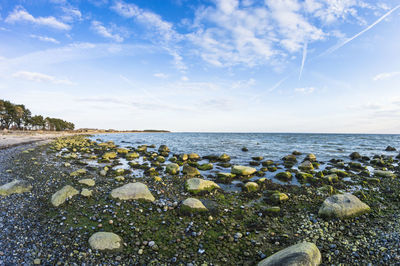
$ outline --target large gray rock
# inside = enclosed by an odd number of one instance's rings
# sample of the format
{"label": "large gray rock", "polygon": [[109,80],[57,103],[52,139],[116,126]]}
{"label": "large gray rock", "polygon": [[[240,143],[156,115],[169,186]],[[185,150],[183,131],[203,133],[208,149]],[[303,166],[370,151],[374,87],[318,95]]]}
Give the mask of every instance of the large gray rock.
{"label": "large gray rock", "polygon": [[76,195],[80,192],[68,184],[61,189],[52,195],[51,202],[53,206],[57,207],[62,204],[68,199],[71,198]]}
{"label": "large gray rock", "polygon": [[258,263],[259,266],[278,266],[282,265],[289,266],[318,266],[321,262],[321,255],[319,250],[315,244],[307,242],[304,242],[297,244],[284,249],[278,252],[263,260]]}
{"label": "large gray rock", "polygon": [[342,218],[348,218],[358,216],[367,212],[370,211],[370,207],[366,204],[361,201],[355,196],[351,194],[338,194],[327,198],[323,203],[319,210],[319,216]]}
{"label": "large gray rock", "polygon": [[121,187],[112,190],[111,195],[114,199],[115,198],[122,200],[144,200],[153,202],[155,199],[145,184],[138,182],[134,183],[129,183]]}
{"label": "large gray rock", "polygon": [[28,183],[25,181],[19,180],[15,180],[13,181],[8,183],[1,186],[0,187],[0,196],[7,196],[13,194],[18,194],[28,192],[32,190],[32,186]]}
{"label": "large gray rock", "polygon": [[212,181],[202,179],[198,178],[191,178],[186,181],[186,189],[190,192],[194,193],[198,193],[204,191],[210,191],[217,188],[220,188],[219,185]]}
{"label": "large gray rock", "polygon": [[89,238],[89,244],[92,249],[96,250],[107,251],[118,250],[122,249],[123,241],[121,237],[114,233],[108,232],[98,232],[94,234]]}
{"label": "large gray rock", "polygon": [[231,169],[231,173],[233,174],[245,176],[251,175],[255,173],[256,173],[257,169],[256,169],[252,167],[243,166],[239,165],[234,165]]}
{"label": "large gray rock", "polygon": [[207,211],[207,209],[201,201],[195,198],[187,198],[187,199],[183,201],[181,206],[181,210],[187,212],[200,212]]}

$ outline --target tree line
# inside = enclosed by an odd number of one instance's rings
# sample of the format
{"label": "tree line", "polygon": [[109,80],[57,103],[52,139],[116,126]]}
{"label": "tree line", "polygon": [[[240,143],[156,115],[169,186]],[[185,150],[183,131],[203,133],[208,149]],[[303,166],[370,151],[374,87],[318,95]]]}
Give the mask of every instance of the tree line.
{"label": "tree line", "polygon": [[42,130],[57,131],[72,130],[76,127],[73,123],[62,120],[62,119],[46,117],[46,118],[41,115],[32,115],[31,111],[21,104],[14,104],[9,101],[3,100],[0,99],[0,129],[28,130]]}

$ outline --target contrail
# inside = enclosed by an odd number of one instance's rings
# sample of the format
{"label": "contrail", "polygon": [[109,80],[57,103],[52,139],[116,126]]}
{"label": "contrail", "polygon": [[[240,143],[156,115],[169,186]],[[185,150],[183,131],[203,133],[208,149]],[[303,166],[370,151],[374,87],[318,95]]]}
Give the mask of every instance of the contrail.
{"label": "contrail", "polygon": [[301,66],[299,76],[299,81],[301,78],[303,70],[307,55],[307,39],[304,43],[303,50],[303,54]]}
{"label": "contrail", "polygon": [[385,14],[373,23],[363,30],[357,34],[350,38],[349,38],[342,42],[328,49],[328,50],[321,54],[321,56],[324,55],[329,54],[335,51],[351,41],[358,37],[372,28],[379,23],[388,16],[395,11],[400,8],[400,5],[398,5],[392,9]]}

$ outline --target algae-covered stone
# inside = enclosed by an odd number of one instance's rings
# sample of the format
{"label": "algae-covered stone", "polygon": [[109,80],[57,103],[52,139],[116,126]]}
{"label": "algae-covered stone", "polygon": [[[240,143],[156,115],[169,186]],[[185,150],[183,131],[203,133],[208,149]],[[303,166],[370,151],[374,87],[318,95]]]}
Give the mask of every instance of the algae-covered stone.
{"label": "algae-covered stone", "polygon": [[122,249],[123,245],[123,241],[121,237],[114,233],[108,232],[98,232],[94,234],[89,238],[89,244],[91,248],[95,250],[106,251],[118,250]]}
{"label": "algae-covered stone", "polygon": [[297,167],[301,170],[306,171],[310,171],[314,169],[313,164],[309,161],[307,160],[303,162]]}
{"label": "algae-covered stone", "polygon": [[117,153],[121,154],[125,154],[125,155],[129,153],[129,150],[125,148],[118,148],[117,151]]}
{"label": "algae-covered stone", "polygon": [[117,176],[113,178],[116,179],[114,180],[121,182],[125,180],[125,177],[123,176]]}
{"label": "algae-covered stone", "polygon": [[316,154],[311,153],[307,155],[304,160],[306,161],[306,160],[311,162],[315,162],[317,159],[315,155]]}
{"label": "algae-covered stone", "polygon": [[262,162],[262,165],[266,167],[270,166],[275,164],[274,161],[270,160],[265,160],[267,161]]}
{"label": "algae-covered stone", "polygon": [[307,242],[304,242],[294,245],[293,245],[278,252],[259,262],[257,266],[276,266],[280,265],[291,266],[318,266],[321,262],[321,254],[319,250],[315,244]]}
{"label": "algae-covered stone", "polygon": [[200,156],[198,154],[194,153],[190,153],[188,156],[189,160],[200,160]]}
{"label": "algae-covered stone", "polygon": [[225,183],[230,183],[234,177],[237,175],[230,173],[220,172],[218,173],[217,174],[217,178],[218,182]]}
{"label": "algae-covered stone", "polygon": [[324,180],[331,183],[336,182],[338,182],[339,179],[337,174],[329,174],[331,175],[327,175],[323,177]]}
{"label": "algae-covered stone", "polygon": [[76,195],[80,192],[68,184],[61,189],[52,195],[51,200],[52,205],[56,207],[57,207],[64,203],[67,199],[71,198]]}
{"label": "algae-covered stone", "polygon": [[283,181],[287,181],[291,179],[292,178],[292,174],[290,172],[286,171],[287,172],[281,172],[276,174],[275,177],[276,178]]}
{"label": "algae-covered stone", "polygon": [[279,213],[280,211],[280,207],[278,206],[272,206],[274,207],[269,207],[264,209],[265,212],[268,213],[272,214],[275,213]]}
{"label": "algae-covered stone", "polygon": [[134,152],[126,154],[126,159],[131,160],[139,158],[140,156],[137,152]]}
{"label": "algae-covered stone", "polygon": [[350,160],[354,160],[361,159],[361,155],[357,152],[353,152],[348,156],[352,159]]}
{"label": "algae-covered stone", "polygon": [[84,175],[87,173],[86,169],[79,169],[71,173],[70,174],[71,177],[76,177]]}
{"label": "algae-covered stone", "polygon": [[186,188],[189,192],[196,193],[204,191],[210,191],[214,189],[220,188],[215,182],[198,178],[191,178],[186,181]]}
{"label": "algae-covered stone", "polygon": [[137,147],[136,151],[139,152],[146,152],[147,150],[147,145],[141,145]]}
{"label": "algae-covered stone", "polygon": [[78,183],[83,184],[89,186],[94,186],[95,184],[95,180],[91,179],[82,179],[78,181]]}
{"label": "algae-covered stone", "polygon": [[296,174],[297,179],[301,182],[309,182],[311,179],[312,181],[313,175],[309,173],[299,172],[297,173]]}
{"label": "algae-covered stone", "polygon": [[114,152],[107,152],[103,154],[102,158],[106,160],[115,159],[117,156],[118,155]]}
{"label": "algae-covered stone", "polygon": [[396,178],[396,174],[393,173],[389,171],[377,170],[374,171],[374,176],[384,178]]}
{"label": "algae-covered stone", "polygon": [[280,203],[289,199],[288,195],[284,193],[277,191],[275,192],[274,192],[270,195],[270,199],[271,201],[276,203]]}
{"label": "algae-covered stone", "polygon": [[14,180],[14,181],[7,183],[1,186],[0,187],[0,196],[7,196],[13,194],[19,194],[31,191],[32,190],[32,186],[28,183],[26,181],[20,180]]}
{"label": "algae-covered stone", "polygon": [[154,201],[155,199],[146,185],[142,183],[138,182],[134,183],[129,183],[121,187],[114,189],[111,193],[111,197],[120,199],[121,200],[139,200]]}
{"label": "algae-covered stone", "polygon": [[166,172],[172,175],[175,175],[179,173],[180,169],[179,165],[175,163],[171,163],[167,165],[166,168]]}
{"label": "algae-covered stone", "polygon": [[349,174],[345,171],[334,168],[333,168],[329,170],[329,173],[338,175],[340,177],[347,177],[348,175]]}
{"label": "algae-covered stone", "polygon": [[237,165],[233,165],[231,169],[231,173],[236,175],[247,176],[252,175],[257,172],[257,169],[256,169],[252,167]]}
{"label": "algae-covered stone", "polygon": [[200,170],[205,171],[213,169],[213,164],[211,163],[205,163],[198,166],[199,171]]}
{"label": "algae-covered stone", "polygon": [[339,194],[326,198],[319,210],[319,216],[342,218],[346,218],[358,216],[367,212],[370,211],[370,207],[366,204],[361,201],[355,196],[347,193],[348,194]]}
{"label": "algae-covered stone", "polygon": [[226,162],[230,161],[231,157],[230,159],[230,156],[224,153],[225,154],[220,155],[218,159],[218,160],[222,162]]}
{"label": "algae-covered stone", "polygon": [[165,157],[163,156],[157,156],[156,159],[158,162],[163,163],[166,161]]}
{"label": "algae-covered stone", "polygon": [[262,161],[263,159],[263,157],[261,156],[256,156],[251,158],[253,159],[251,160],[258,161]]}
{"label": "algae-covered stone", "polygon": [[91,197],[92,195],[92,191],[88,189],[84,188],[84,190],[83,188],[80,194],[85,197]]}
{"label": "algae-covered stone", "polygon": [[283,161],[285,162],[289,162],[293,163],[297,162],[297,159],[295,155],[291,154],[289,155],[288,155],[282,158]]}
{"label": "algae-covered stone", "polygon": [[208,210],[200,200],[193,198],[188,198],[184,200],[181,205],[181,211],[188,212],[203,212]]}
{"label": "algae-covered stone", "polygon": [[160,145],[159,149],[158,150],[159,153],[169,153],[170,151],[169,147],[165,145]]}
{"label": "algae-covered stone", "polygon": [[245,190],[249,192],[257,191],[259,187],[259,185],[257,183],[253,182],[247,182],[244,186]]}
{"label": "algae-covered stone", "polygon": [[183,167],[182,173],[187,176],[192,177],[201,175],[199,171],[195,168],[189,165],[185,164]]}

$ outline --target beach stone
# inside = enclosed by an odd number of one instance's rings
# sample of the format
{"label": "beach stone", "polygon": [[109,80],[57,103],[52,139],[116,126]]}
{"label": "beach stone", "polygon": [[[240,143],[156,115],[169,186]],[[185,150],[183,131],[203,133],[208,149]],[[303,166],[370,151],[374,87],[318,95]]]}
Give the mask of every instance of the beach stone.
{"label": "beach stone", "polygon": [[292,174],[290,172],[286,171],[287,172],[281,172],[276,174],[275,177],[276,178],[280,180],[287,181],[291,179],[292,178]]}
{"label": "beach stone", "polygon": [[231,169],[231,173],[237,175],[248,176],[253,174],[257,172],[257,169],[256,169],[252,167],[237,165],[233,165]]}
{"label": "beach stone", "polygon": [[111,193],[111,197],[120,199],[121,200],[144,200],[153,202],[155,199],[146,185],[142,183],[138,182],[134,183],[129,183],[121,187],[114,189]]}
{"label": "beach stone", "polygon": [[79,169],[71,173],[70,174],[71,177],[76,177],[84,175],[87,173],[86,169]]}
{"label": "beach stone", "polygon": [[183,201],[181,206],[181,210],[185,212],[199,212],[206,211],[208,210],[201,201],[195,198],[188,198]]}
{"label": "beach stone", "polygon": [[170,151],[169,147],[165,145],[160,145],[159,149],[158,150],[159,153],[169,153]]}
{"label": "beach stone", "polygon": [[262,161],[264,158],[261,156],[256,156],[251,158],[253,159],[251,160],[258,161]]}
{"label": "beach stone", "polygon": [[317,247],[314,243],[306,242],[301,242],[303,243],[296,244],[282,250],[259,262],[257,266],[276,266],[280,265],[291,266],[318,266],[321,262],[321,253]]}
{"label": "beach stone", "polygon": [[126,154],[126,155],[125,157],[129,160],[131,160],[139,158],[140,156],[137,152],[134,152],[130,153]]}
{"label": "beach stone", "polygon": [[370,211],[370,207],[366,204],[361,201],[355,196],[351,194],[345,193],[347,194],[337,194],[327,198],[323,203],[319,210],[319,216],[342,218],[348,218],[358,216],[367,212]]}
{"label": "beach stone", "polygon": [[118,148],[117,151],[117,153],[121,154],[125,154],[125,155],[129,153],[129,150],[125,148]]}
{"label": "beach stone", "polygon": [[242,147],[241,151],[242,150],[244,152],[248,152],[249,151],[247,147]]}
{"label": "beach stone", "polygon": [[352,152],[349,156],[351,160],[354,160],[361,159],[361,155],[357,152]]}
{"label": "beach stone", "polygon": [[180,169],[179,165],[175,163],[171,163],[167,165],[166,168],[166,172],[172,175],[175,175],[179,173]]}
{"label": "beach stone", "polygon": [[92,191],[88,189],[84,188],[83,188],[80,194],[85,197],[88,197],[92,196]]}
{"label": "beach stone", "polygon": [[117,157],[117,154],[114,152],[107,152],[103,154],[102,158],[106,160],[108,160],[113,159]]}
{"label": "beach stone", "polygon": [[93,179],[82,179],[78,181],[78,183],[83,184],[89,186],[95,186],[95,180]]}
{"label": "beach stone", "polygon": [[196,193],[204,191],[210,191],[217,188],[221,188],[215,182],[198,178],[191,178],[186,181],[186,188],[189,192]]}
{"label": "beach stone", "polygon": [[89,238],[89,244],[92,249],[96,250],[105,251],[120,250],[123,246],[123,241],[121,237],[114,233],[108,232],[98,232],[94,234]]}
{"label": "beach stone", "polygon": [[283,161],[285,162],[289,162],[293,163],[297,162],[297,159],[295,155],[291,154],[289,155],[288,155],[282,158]]}
{"label": "beach stone", "polygon": [[275,192],[273,192],[270,196],[270,200],[275,203],[280,203],[288,200],[289,198],[287,194],[277,191]]}
{"label": "beach stone", "polygon": [[182,173],[187,176],[192,177],[201,175],[199,171],[195,168],[189,165],[185,164],[183,167]]}
{"label": "beach stone", "polygon": [[189,157],[188,158],[188,154],[180,154],[179,157],[180,160],[183,161],[187,161]]}
{"label": "beach stone", "polygon": [[121,182],[125,180],[125,177],[123,176],[116,176],[114,179],[117,181]]}
{"label": "beach stone", "polygon": [[375,169],[374,174],[376,177],[387,178],[396,178],[396,174],[393,173],[389,171],[377,170],[376,171]]}
{"label": "beach stone", "polygon": [[194,153],[190,153],[188,156],[189,159],[192,160],[200,160],[200,156],[198,154]]}
{"label": "beach stone", "polygon": [[310,161],[306,160],[307,161],[302,162],[298,167],[300,170],[305,171],[310,171],[314,169],[313,165]]}
{"label": "beach stone", "polygon": [[246,190],[246,191],[250,192],[257,191],[259,187],[259,185],[257,183],[253,182],[247,182],[244,187]]}
{"label": "beach stone", "polygon": [[136,151],[139,152],[146,152],[147,150],[147,145],[141,145],[137,147]]}
{"label": "beach stone", "polygon": [[199,171],[200,170],[205,171],[213,169],[213,164],[211,163],[205,163],[198,166]]}
{"label": "beach stone", "polygon": [[164,163],[166,160],[164,156],[157,156],[156,160],[161,163]]}
{"label": "beach stone", "polygon": [[220,156],[219,156],[218,160],[222,162],[226,162],[230,161],[231,157],[230,159],[230,156],[224,153],[225,154],[223,154]]}
{"label": "beach stone", "polygon": [[52,205],[56,207],[60,206],[62,204],[69,198],[71,198],[76,195],[80,192],[68,184],[61,189],[52,195],[51,200]]}
{"label": "beach stone", "polygon": [[311,153],[307,155],[304,160],[306,161],[306,160],[311,162],[315,162],[317,159],[315,155],[316,154]]}
{"label": "beach stone", "polygon": [[14,181],[7,183],[1,186],[0,187],[0,196],[7,196],[13,194],[19,194],[31,191],[32,190],[32,186],[28,183],[26,181],[20,180],[14,180]]}
{"label": "beach stone", "polygon": [[396,148],[395,148],[391,146],[387,146],[385,150],[386,151],[396,151]]}

